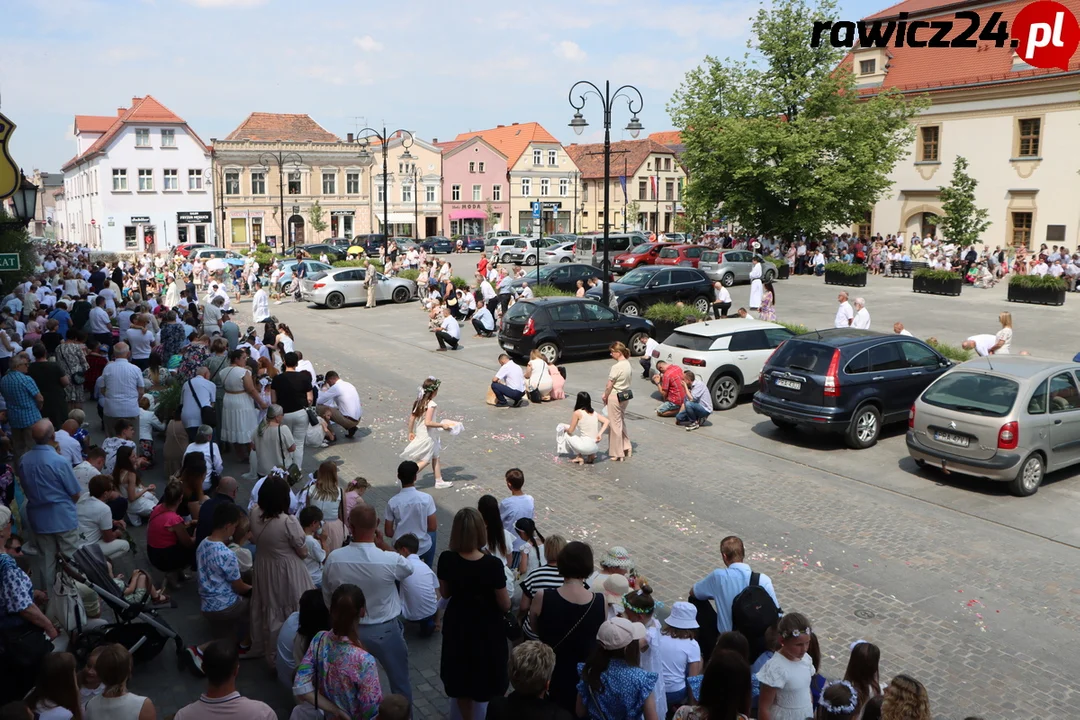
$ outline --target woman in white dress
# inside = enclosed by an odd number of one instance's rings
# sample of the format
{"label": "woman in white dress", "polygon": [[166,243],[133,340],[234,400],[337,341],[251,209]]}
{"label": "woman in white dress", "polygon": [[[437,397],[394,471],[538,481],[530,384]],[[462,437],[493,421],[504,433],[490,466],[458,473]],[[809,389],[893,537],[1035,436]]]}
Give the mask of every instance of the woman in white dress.
{"label": "woman in white dress", "polygon": [[810,686],[815,670],[808,652],[812,630],[806,617],[798,613],[789,613],[777,623],[782,647],[765,664],[757,674],[760,685],[758,720],[804,720],[814,715],[814,706]]}
{"label": "woman in white dress", "polygon": [[761,303],[763,291],[762,277],[763,273],[760,260],[756,255],[753,260],[753,267],[750,273],[751,285],[750,290],[749,309],[754,310],[759,309]]}
{"label": "woman in white dress", "polygon": [[550,400],[553,384],[553,379],[549,373],[547,360],[535,349],[530,352],[530,359],[524,371],[524,376],[526,380],[526,391],[538,390],[543,400]]}
{"label": "woman in white dress", "polygon": [[1005,311],[999,314],[999,321],[1002,327],[996,334],[996,340],[995,344],[990,350],[990,354],[1010,354],[1012,337],[1013,337],[1012,318],[1010,312]]}
{"label": "woman in white dress", "polygon": [[444,481],[442,477],[440,459],[441,444],[437,434],[432,434],[432,430],[450,429],[454,425],[452,421],[436,422],[435,417],[437,406],[434,399],[442,382],[430,376],[421,386],[419,397],[415,402],[407,422],[409,431],[409,443],[400,455],[402,460],[410,460],[416,462],[421,471],[430,464],[435,476],[435,489],[449,488],[453,483]]}
{"label": "woman in white dress", "polygon": [[249,444],[259,421],[258,411],[267,407],[254,383],[250,370],[246,366],[247,354],[242,350],[234,350],[230,355],[231,365],[220,372],[225,393],[221,415],[221,438],[223,442],[233,443],[236,448],[238,459],[242,462],[247,461],[249,456]]}
{"label": "woman in white dress", "polygon": [[573,462],[579,464],[593,464],[598,450],[598,444],[604,432],[608,429],[609,419],[594,411],[589,393],[583,391],[578,393],[572,418],[570,425],[566,432],[566,443],[569,450],[575,454]]}

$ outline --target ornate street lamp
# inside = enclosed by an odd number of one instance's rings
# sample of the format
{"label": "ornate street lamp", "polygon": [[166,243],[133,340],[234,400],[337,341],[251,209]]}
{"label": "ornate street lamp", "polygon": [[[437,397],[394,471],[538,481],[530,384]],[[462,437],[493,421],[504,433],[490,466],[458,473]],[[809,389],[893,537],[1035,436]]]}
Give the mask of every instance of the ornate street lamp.
{"label": "ornate street lamp", "polygon": [[[279,219],[282,237],[281,242],[281,252],[285,254],[288,234],[284,212],[284,175],[287,165],[290,173],[298,172],[303,163],[301,156],[294,152],[277,151],[277,152],[265,152],[260,155],[259,162],[265,173],[271,165],[276,165],[279,171]],[[224,193],[224,187],[221,192]]]}
{"label": "ornate street lamp", "polygon": [[[361,148],[358,158],[359,164],[364,167],[370,167],[374,161],[374,157],[370,150],[370,138],[376,138],[381,142],[382,165],[383,213],[383,223],[382,233],[384,237],[384,249],[388,254],[390,237],[389,230],[388,193],[388,140],[390,136],[384,127],[381,133],[373,128],[367,127],[357,133],[356,142],[361,143]],[[414,139],[412,133],[406,130],[398,129],[392,135],[402,135],[402,146],[404,151],[400,158],[404,162],[412,161],[416,159],[407,149],[412,146]],[[413,192],[418,190],[414,185]]]}
{"label": "ornate street lamp", "polygon": [[34,219],[39,188],[29,180],[25,176],[20,169],[20,179],[19,186],[11,196],[14,214],[11,220],[3,221],[2,226],[16,228],[24,227]]}

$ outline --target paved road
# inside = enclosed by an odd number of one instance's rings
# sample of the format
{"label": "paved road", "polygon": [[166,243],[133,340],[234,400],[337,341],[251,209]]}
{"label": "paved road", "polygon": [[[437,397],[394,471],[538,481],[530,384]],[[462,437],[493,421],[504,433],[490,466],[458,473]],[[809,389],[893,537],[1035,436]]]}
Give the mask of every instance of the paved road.
{"label": "paved road", "polygon": [[[539,530],[591,542],[598,551],[615,544],[626,545],[663,600],[676,600],[719,562],[718,541],[730,532],[744,537],[753,566],[773,576],[785,610],[806,612],[822,636],[825,675],[842,676],[849,642],[863,637],[883,647],[883,677],[906,671],[926,682],[938,717],[1080,717],[1080,697],[1074,691],[1080,660],[1070,649],[1079,638],[1080,582],[1076,570],[1080,537],[1072,519],[1080,481],[1071,472],[1058,475],[1033,498],[1016,499],[994,485],[918,473],[906,457],[900,428],[869,450],[853,452],[838,441],[809,435],[781,440],[745,402],[692,435],[655,416],[648,384],[639,380],[629,426],[636,453],[629,463],[578,467],[554,456],[554,427],[571,413],[567,402],[500,411],[483,405],[485,386],[496,368],[497,342],[473,339],[465,327],[463,350],[438,354],[417,304],[326,311],[287,303],[272,309],[297,332],[297,342],[322,372],[333,367],[358,386],[365,406],[364,430],[354,439],[318,452],[308,463],[334,457],[343,463],[343,478],[362,474],[375,484],[369,496],[380,508],[394,490],[393,470],[405,441],[405,416],[420,381],[430,373],[443,379],[439,409],[465,423],[466,432],[446,443],[444,475],[456,482],[452,490],[432,491],[439,507],[440,547],[444,547],[453,513],[485,493],[506,494],[501,477],[508,466],[525,468],[528,490],[536,497]],[[953,342],[995,329],[997,311],[1009,308],[1017,319],[1014,347],[1056,357],[1071,357],[1080,337],[1066,323],[1069,310],[1006,305],[1003,288],[944,298],[913,296],[909,281],[873,278],[863,293],[878,328],[900,319],[916,334]],[[835,290],[812,278],[797,278],[777,285],[780,319],[826,327],[832,323]],[[438,638],[409,641],[419,717],[440,717],[446,709],[438,679]],[[134,692],[149,691],[167,712],[198,694],[199,682],[175,672],[165,654],[135,679]],[[287,718],[288,694],[274,687],[255,659],[240,673],[243,692],[272,701]],[[567,392],[602,390],[607,360],[568,362]],[[205,639],[192,588],[181,596],[183,609],[170,615],[191,641]],[[735,304],[746,303],[747,288],[734,289]],[[1059,332],[1036,334],[1035,327],[1061,328]],[[420,484],[430,490],[430,474]]]}

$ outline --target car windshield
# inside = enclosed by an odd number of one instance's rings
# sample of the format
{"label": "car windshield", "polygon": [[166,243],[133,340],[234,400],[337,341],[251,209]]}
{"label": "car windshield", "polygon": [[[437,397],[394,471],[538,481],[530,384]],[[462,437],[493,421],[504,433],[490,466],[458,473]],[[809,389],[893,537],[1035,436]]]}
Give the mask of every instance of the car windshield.
{"label": "car windshield", "polygon": [[715,251],[704,251],[701,256],[701,263],[714,263],[718,261],[719,257],[719,253]]}
{"label": "car windshield", "polygon": [[992,417],[1003,417],[1010,412],[1016,400],[1019,390],[1019,384],[1011,379],[979,373],[957,371],[945,375],[927,389],[921,399],[928,404],[950,410]]}
{"label": "car windshield", "polygon": [[827,372],[836,348],[815,343],[797,342],[787,342],[778,348],[768,364],[774,367],[784,368],[794,371],[804,372],[816,375],[823,375]]}
{"label": "car windshield", "polygon": [[703,336],[676,331],[664,341],[664,345],[682,349],[701,351],[709,350],[712,346],[716,338],[711,336]]}
{"label": "car windshield", "polygon": [[643,287],[653,278],[656,273],[650,268],[639,268],[631,271],[617,281],[621,284],[639,287]]}
{"label": "car windshield", "polygon": [[677,257],[679,253],[677,248],[672,247],[666,247],[661,250],[659,254],[659,258],[670,258]]}
{"label": "car windshield", "polygon": [[526,302],[518,302],[509,308],[504,318],[507,320],[523,320],[532,314],[537,307],[532,303]]}
{"label": "car windshield", "polygon": [[651,251],[652,247],[651,243],[644,243],[634,247],[629,253],[633,255],[638,255],[647,254]]}

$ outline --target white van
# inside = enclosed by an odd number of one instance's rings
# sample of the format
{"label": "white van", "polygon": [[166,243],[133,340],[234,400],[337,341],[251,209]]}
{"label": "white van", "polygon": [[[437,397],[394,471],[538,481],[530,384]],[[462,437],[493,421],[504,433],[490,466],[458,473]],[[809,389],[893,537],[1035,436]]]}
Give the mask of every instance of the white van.
{"label": "white van", "polygon": [[[604,246],[604,239],[602,234],[581,236],[577,240],[575,249],[574,262],[589,264],[599,268],[603,263]],[[626,252],[647,240],[644,236],[637,233],[617,234],[608,234],[608,252],[609,260],[612,264],[618,254]]]}
{"label": "white van", "polygon": [[500,237],[509,237],[513,235],[509,230],[490,230],[485,235],[485,240],[489,240],[493,238]]}

